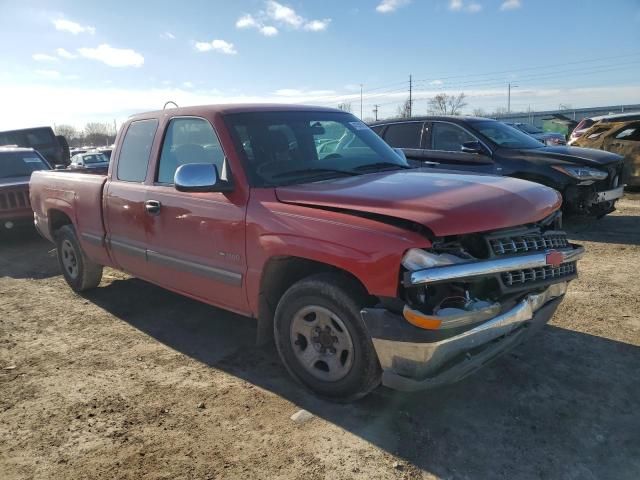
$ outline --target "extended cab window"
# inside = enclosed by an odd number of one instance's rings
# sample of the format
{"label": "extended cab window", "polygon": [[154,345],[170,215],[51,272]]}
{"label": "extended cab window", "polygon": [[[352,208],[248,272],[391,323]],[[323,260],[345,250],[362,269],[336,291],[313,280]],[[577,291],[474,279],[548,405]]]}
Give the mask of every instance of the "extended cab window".
{"label": "extended cab window", "polygon": [[221,179],[227,180],[225,156],[217,136],[209,122],[204,118],[175,118],[170,121],[163,144],[157,176],[157,183],[173,184],[175,172],[179,166],[191,163],[206,163],[216,165]]}
{"label": "extended cab window", "polygon": [[464,130],[456,125],[439,122],[434,122],[432,132],[432,149],[435,150],[460,152],[464,143],[476,141],[474,137]]}
{"label": "extended cab window", "polygon": [[394,148],[405,148],[416,149],[420,148],[421,135],[423,123],[421,122],[411,122],[407,123],[395,124],[389,125],[384,135],[385,141]]}
{"label": "extended cab window", "polygon": [[134,182],[143,182],[146,176],[151,149],[158,124],[158,121],[154,119],[135,121],[130,124],[123,141],[118,160],[117,175],[119,180]]}

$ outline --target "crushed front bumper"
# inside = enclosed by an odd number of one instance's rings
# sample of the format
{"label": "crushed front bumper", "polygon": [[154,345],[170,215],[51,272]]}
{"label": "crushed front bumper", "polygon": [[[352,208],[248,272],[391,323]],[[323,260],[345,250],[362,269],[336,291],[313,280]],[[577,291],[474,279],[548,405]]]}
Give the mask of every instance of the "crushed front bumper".
{"label": "crushed front bumper", "polygon": [[451,336],[443,336],[443,332],[428,331],[411,325],[401,316],[383,308],[367,308],[362,310],[362,317],[370,333],[383,371],[382,382],[385,386],[403,391],[413,391],[431,388],[458,381],[520,343],[534,331],[549,321],[566,292],[567,282],[552,284],[540,293],[529,294],[505,312],[470,329]]}

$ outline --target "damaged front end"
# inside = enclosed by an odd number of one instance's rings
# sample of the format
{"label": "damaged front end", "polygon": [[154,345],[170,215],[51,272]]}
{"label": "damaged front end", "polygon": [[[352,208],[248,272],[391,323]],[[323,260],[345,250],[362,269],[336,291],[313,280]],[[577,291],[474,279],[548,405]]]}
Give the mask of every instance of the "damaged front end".
{"label": "damaged front end", "polygon": [[468,235],[436,241],[429,250],[409,250],[402,261],[400,297],[396,299],[381,299],[381,305],[361,311],[370,333],[383,371],[383,385],[402,390],[419,390],[457,381],[508,350],[550,319],[566,291],[568,282],[577,276],[576,262],[584,253],[583,247],[569,243],[565,233],[558,230],[559,217],[555,216],[539,224],[482,234]]}

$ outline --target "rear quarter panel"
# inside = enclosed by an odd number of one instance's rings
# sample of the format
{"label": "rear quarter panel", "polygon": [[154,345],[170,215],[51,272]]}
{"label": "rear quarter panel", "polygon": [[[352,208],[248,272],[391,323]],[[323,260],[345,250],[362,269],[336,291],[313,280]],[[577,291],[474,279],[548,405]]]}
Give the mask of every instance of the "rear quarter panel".
{"label": "rear quarter panel", "polygon": [[52,220],[58,212],[64,213],[71,221],[75,229],[82,247],[89,258],[102,265],[110,265],[111,261],[103,241],[105,236],[102,209],[102,193],[107,178],[103,175],[99,175],[61,171],[42,171],[33,173],[30,183],[30,192],[31,202],[38,228],[45,237],[54,242]]}

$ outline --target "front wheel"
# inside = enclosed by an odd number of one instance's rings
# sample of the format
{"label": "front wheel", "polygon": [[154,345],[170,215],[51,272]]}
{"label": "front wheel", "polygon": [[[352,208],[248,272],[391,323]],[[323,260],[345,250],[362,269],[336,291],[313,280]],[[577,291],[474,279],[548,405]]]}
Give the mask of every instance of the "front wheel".
{"label": "front wheel", "polygon": [[379,384],[381,372],[378,360],[369,335],[360,316],[364,295],[357,293],[362,289],[354,282],[336,274],[320,274],[301,280],[288,289],[279,302],[276,311],[274,323],[274,334],[277,349],[284,364],[292,376],[320,396],[347,401],[354,400],[364,396]]}
{"label": "front wheel", "polygon": [[65,225],[58,230],[55,236],[57,251],[58,261],[64,277],[69,286],[76,292],[81,292],[98,286],[101,280],[103,271],[103,267],[91,261],[84,253],[77,238],[74,228],[70,225]]}

